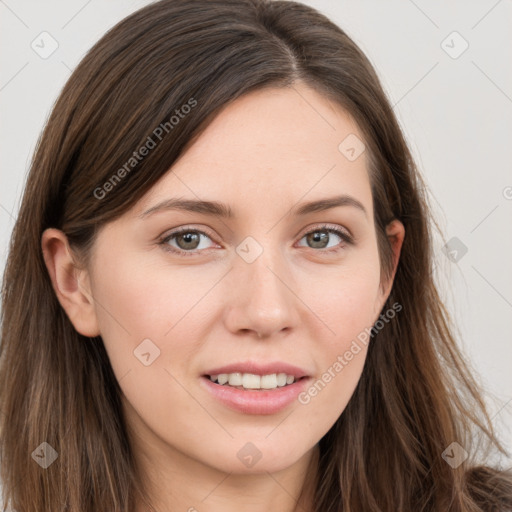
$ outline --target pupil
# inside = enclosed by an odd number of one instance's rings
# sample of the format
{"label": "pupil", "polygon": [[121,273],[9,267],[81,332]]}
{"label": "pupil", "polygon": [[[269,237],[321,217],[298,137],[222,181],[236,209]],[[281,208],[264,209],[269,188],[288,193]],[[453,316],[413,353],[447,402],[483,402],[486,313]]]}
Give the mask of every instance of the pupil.
{"label": "pupil", "polygon": [[314,245],[315,244],[320,243],[320,246],[314,246],[322,248],[325,247],[327,243],[328,235],[325,231],[316,231],[309,235],[309,237],[313,240],[309,240],[312,241]]}
{"label": "pupil", "polygon": [[194,247],[189,247],[188,244],[192,243],[197,242],[198,236],[198,234],[188,233],[181,235],[181,238],[185,239],[185,247],[183,248],[196,248]]}

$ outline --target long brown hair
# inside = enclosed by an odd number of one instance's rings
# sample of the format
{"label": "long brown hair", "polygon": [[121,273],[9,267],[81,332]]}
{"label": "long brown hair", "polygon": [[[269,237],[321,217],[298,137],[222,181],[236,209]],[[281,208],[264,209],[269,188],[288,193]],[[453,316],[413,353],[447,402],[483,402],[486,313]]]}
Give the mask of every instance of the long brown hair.
{"label": "long brown hair", "polygon": [[[66,83],[38,142],[12,237],[2,287],[3,306],[0,363],[1,475],[6,503],[20,512],[96,512],[100,510],[131,512],[138,497],[150,501],[141,488],[120,401],[120,390],[100,337],[86,338],[76,331],[57,300],[41,252],[41,235],[48,226],[64,231],[81,264],[86,264],[98,228],[125,213],[159,180],[225,106],[247,92],[268,87],[291,87],[299,79],[347,110],[359,124],[370,159],[370,174],[376,226],[383,276],[391,272],[391,251],[384,228],[395,217],[404,224],[406,235],[388,305],[397,302],[404,308],[388,326],[372,336],[362,376],[346,409],[320,443],[319,476],[315,496],[315,512],[422,511],[488,511],[512,508],[512,473],[486,466],[473,441],[487,439],[487,447],[506,453],[497,440],[478,388],[452,334],[449,317],[439,298],[432,272],[432,218],[427,205],[425,187],[377,76],[365,55],[340,28],[312,8],[292,1],[239,0],[161,0],[139,10],[110,29],[83,59]],[[34,463],[32,453],[45,441],[59,456],[45,471]],[[147,156],[126,168],[135,150],[145,144],[158,126],[162,136]],[[443,454],[455,442],[470,455],[461,465],[448,464]],[[179,122],[169,121],[183,105],[191,106]]]}

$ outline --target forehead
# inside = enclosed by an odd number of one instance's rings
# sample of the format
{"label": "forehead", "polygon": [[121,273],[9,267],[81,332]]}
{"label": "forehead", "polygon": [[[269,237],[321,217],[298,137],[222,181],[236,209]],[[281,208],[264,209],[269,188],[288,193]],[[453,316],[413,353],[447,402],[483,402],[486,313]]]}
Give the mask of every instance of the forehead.
{"label": "forehead", "polygon": [[220,198],[224,201],[248,205],[264,201],[293,203],[302,198],[308,200],[345,193],[357,195],[362,202],[371,199],[365,150],[356,158],[347,158],[347,144],[354,146],[358,153],[364,147],[362,134],[352,117],[340,106],[301,83],[285,88],[270,88],[253,91],[227,105],[165,175],[146,195],[140,202],[138,213],[156,201],[164,199],[170,195],[198,199]]}

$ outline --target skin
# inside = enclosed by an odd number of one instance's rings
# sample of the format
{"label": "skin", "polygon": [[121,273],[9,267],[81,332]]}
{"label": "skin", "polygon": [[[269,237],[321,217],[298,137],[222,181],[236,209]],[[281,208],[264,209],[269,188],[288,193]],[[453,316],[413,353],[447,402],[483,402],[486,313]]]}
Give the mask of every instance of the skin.
{"label": "skin", "polygon": [[[378,319],[395,277],[382,283],[365,151],[351,162],[337,148],[349,133],[364,139],[348,113],[300,82],[290,88],[259,90],[246,95],[227,106],[175,165],[128,213],[100,229],[88,268],[77,270],[64,233],[52,228],[43,233],[42,246],[57,297],[78,332],[86,336],[101,335],[120,385],[134,452],[157,510],[287,512],[311,509],[319,441],[343,412],[360,378],[367,350],[365,346],[307,405],[296,401],[278,414],[251,415],[229,410],[200,386],[200,376],[213,367],[248,359],[285,361],[303,368],[316,380],[348,349],[355,338]],[[168,210],[140,219],[139,214],[170,196],[227,202],[235,214],[234,219],[221,219],[203,214]],[[300,203],[343,193],[353,196],[363,204],[366,214],[350,205],[299,216],[288,213]],[[199,246],[180,236],[166,243],[177,250],[202,251],[191,256],[169,253],[157,241],[180,226],[208,231],[212,237],[201,236]],[[304,235],[312,229],[322,230],[322,222],[349,230],[356,242],[349,245],[334,233],[323,246]],[[160,356],[146,367],[134,355],[133,350],[147,337],[160,349]],[[386,229],[397,267],[405,227],[395,220]],[[256,260],[248,264],[235,250],[250,235],[264,250]],[[244,466],[236,454],[249,440],[263,454],[251,469]],[[328,254],[324,245],[341,249]]]}

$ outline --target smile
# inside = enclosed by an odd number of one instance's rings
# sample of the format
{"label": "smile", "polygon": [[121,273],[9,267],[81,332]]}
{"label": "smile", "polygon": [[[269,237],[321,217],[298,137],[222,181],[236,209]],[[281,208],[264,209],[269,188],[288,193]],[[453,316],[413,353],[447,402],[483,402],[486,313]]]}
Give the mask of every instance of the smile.
{"label": "smile", "polygon": [[249,373],[233,372],[235,373],[224,373],[216,375],[210,375],[209,377],[211,381],[219,384],[229,386],[238,389],[275,389],[279,387],[284,387],[293,384],[295,381],[295,376],[284,373],[261,375]]}

